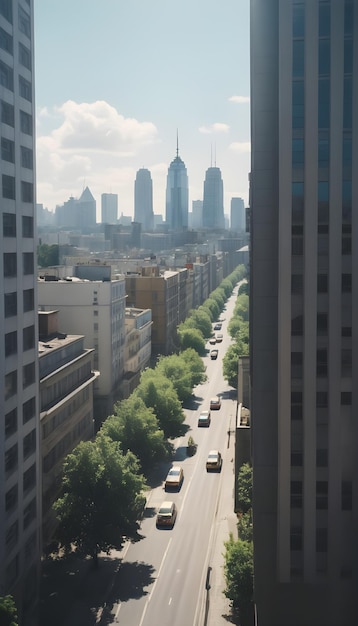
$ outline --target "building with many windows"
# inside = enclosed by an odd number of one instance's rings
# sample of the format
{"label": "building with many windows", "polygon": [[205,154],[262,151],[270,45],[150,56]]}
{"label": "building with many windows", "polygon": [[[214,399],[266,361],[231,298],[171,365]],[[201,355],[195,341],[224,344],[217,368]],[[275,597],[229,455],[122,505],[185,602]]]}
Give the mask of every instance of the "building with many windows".
{"label": "building with many windows", "polygon": [[188,227],[188,205],[189,199],[187,170],[185,165],[179,154],[178,141],[177,146],[176,156],[170,165],[167,176],[166,199],[166,223],[170,230],[186,230]]}
{"label": "building with many windows", "polygon": [[357,415],[358,341],[358,223],[356,210],[358,202],[358,140],[358,0],[251,0],[251,121],[252,125],[251,212],[251,278],[250,283],[251,409],[253,436],[255,595],[258,626],[345,626],[358,623],[357,591],[358,575],[358,520]]}
{"label": "building with many windows", "polygon": [[225,228],[224,208],[223,199],[223,182],[221,174],[221,170],[217,167],[209,167],[206,172],[204,184],[202,218],[202,225],[204,228],[220,230]]}
{"label": "building with many windows", "polygon": [[37,600],[41,549],[40,535],[41,527],[41,499],[39,425],[39,404],[37,346],[36,249],[35,205],[35,114],[33,72],[34,65],[33,42],[33,3],[17,0],[1,0],[0,5],[0,73],[1,199],[0,206],[1,220],[0,291],[2,300],[0,311],[0,335],[3,351],[0,363],[0,377],[2,388],[0,395],[0,456],[2,460],[0,474],[0,595],[12,594],[16,601],[20,624],[28,616]]}
{"label": "building with many windows", "polygon": [[154,227],[153,198],[153,188],[151,174],[149,170],[145,168],[142,168],[137,171],[134,189],[134,221],[141,224],[142,228],[142,231],[152,231]]}

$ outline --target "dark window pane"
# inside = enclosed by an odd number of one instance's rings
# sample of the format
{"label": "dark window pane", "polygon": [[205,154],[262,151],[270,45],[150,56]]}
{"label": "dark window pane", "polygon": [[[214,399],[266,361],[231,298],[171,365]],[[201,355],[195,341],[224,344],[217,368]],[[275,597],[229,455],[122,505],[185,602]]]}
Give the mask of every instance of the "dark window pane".
{"label": "dark window pane", "polygon": [[1,140],[1,156],[2,160],[7,161],[13,163],[15,162],[15,145],[14,141],[2,137]]}
{"label": "dark window pane", "polygon": [[328,332],[328,314],[324,313],[318,313],[317,316],[317,334],[325,336]]}
{"label": "dark window pane", "polygon": [[303,166],[304,162],[304,140],[302,139],[295,139],[295,137],[292,141],[292,164],[293,166],[298,165]]}
{"label": "dark window pane", "polygon": [[344,23],[344,29],[345,35],[352,35],[353,33],[354,14],[354,10],[353,3],[346,0],[345,4]]}
{"label": "dark window pane", "polygon": [[7,512],[12,510],[17,506],[18,498],[18,489],[17,485],[15,485],[7,491],[5,498],[5,509]]}
{"label": "dark window pane", "polygon": [[5,336],[5,357],[7,357],[14,354],[17,354],[17,331],[11,331],[13,332],[6,333]]}
{"label": "dark window pane", "polygon": [[24,510],[24,516],[23,521],[24,529],[26,529],[36,517],[36,498],[34,498]]}
{"label": "dark window pane", "polygon": [[352,510],[352,482],[348,481],[342,481],[342,510]]}
{"label": "dark window pane", "polygon": [[317,279],[317,289],[318,293],[327,293],[328,291],[328,275],[326,274],[318,274]]}
{"label": "dark window pane", "polygon": [[19,76],[19,88],[20,96],[29,101],[30,103],[32,100],[32,86],[30,82],[25,79],[21,76]]}
{"label": "dark window pane", "polygon": [[36,406],[35,397],[34,397],[29,400],[23,404],[23,424],[27,423],[27,422],[35,416]]}
{"label": "dark window pane", "polygon": [[7,33],[4,29],[0,28],[0,48],[8,52],[9,54],[13,55],[13,39],[11,35]]}
{"label": "dark window pane", "polygon": [[302,497],[303,491],[302,482],[300,481],[291,481],[291,508],[302,508]]}
{"label": "dark window pane", "polygon": [[292,70],[294,78],[299,78],[304,76],[304,40],[293,40],[293,68]]}
{"label": "dark window pane", "polygon": [[341,405],[348,406],[350,406],[352,402],[352,393],[350,392],[341,392]]}
{"label": "dark window pane", "polygon": [[317,376],[320,377],[326,377],[328,373],[327,356],[327,349],[323,348],[319,349],[317,349],[317,353],[316,360],[317,358],[316,366]]}
{"label": "dark window pane", "polygon": [[31,53],[29,49],[23,45],[24,44],[19,43],[19,63],[28,69],[31,70]]}
{"label": "dark window pane", "polygon": [[303,293],[303,275],[301,274],[292,274],[291,277],[291,292],[294,294],[299,294]]}
{"label": "dark window pane", "polygon": [[28,114],[21,110],[20,111],[20,127],[22,132],[28,135],[32,136],[33,132],[32,123],[32,119],[31,115]]}
{"label": "dark window pane", "polygon": [[300,129],[304,127],[304,80],[295,80],[292,84],[292,125],[294,129]]}
{"label": "dark window pane", "polygon": [[28,289],[23,291],[23,311],[26,312],[34,310],[34,289]]}
{"label": "dark window pane", "polygon": [[328,536],[327,529],[325,528],[317,528],[316,533],[316,551],[319,552],[326,552],[327,550],[328,540]]}
{"label": "dark window pane", "polygon": [[31,238],[34,236],[33,221],[33,217],[29,216],[23,216],[22,219],[22,234],[24,238]]}
{"label": "dark window pane", "polygon": [[328,393],[326,392],[317,392],[316,395],[316,406],[321,408],[323,407],[324,408],[328,406]]}
{"label": "dark window pane", "polygon": [[17,371],[13,371],[5,375],[5,400],[9,399],[11,397],[17,393]]}
{"label": "dark window pane", "polygon": [[17,274],[17,260],[16,253],[4,253],[3,257],[4,267],[4,277],[15,277]]}
{"label": "dark window pane", "polygon": [[11,473],[17,469],[18,465],[18,448],[17,444],[15,444],[9,449],[5,452],[5,470],[7,475],[11,474]]}
{"label": "dark window pane", "polygon": [[13,105],[3,101],[1,101],[1,122],[8,125],[12,127],[14,127],[14,109]]}
{"label": "dark window pane", "polygon": [[21,198],[23,202],[27,202],[32,203],[33,201],[33,183],[21,181]]}
{"label": "dark window pane", "polygon": [[23,444],[23,453],[24,459],[28,458],[28,456],[32,454],[36,449],[36,429],[33,429],[29,434],[24,437]]}
{"label": "dark window pane", "polygon": [[3,236],[6,237],[16,237],[16,214],[8,213],[3,213]]}
{"label": "dark window pane", "polygon": [[320,39],[319,42],[319,76],[328,76],[330,73],[330,39]]}
{"label": "dark window pane", "polygon": [[330,2],[319,2],[319,37],[330,37]]}
{"label": "dark window pane", "polygon": [[352,275],[350,274],[342,274],[342,282],[341,280],[342,286],[342,292],[347,293],[351,293],[352,289]]}
{"label": "dark window pane", "polygon": [[30,17],[19,5],[18,21],[19,19],[18,27],[19,25],[19,30],[23,33],[30,39],[31,37],[31,26]]}
{"label": "dark window pane", "polygon": [[302,336],[303,332],[303,317],[302,315],[298,315],[291,320],[291,335],[296,336]]}
{"label": "dark window pane", "polygon": [[34,326],[30,326],[23,329],[23,347],[24,351],[34,348],[35,344],[35,330]]}
{"label": "dark window pane", "polygon": [[13,434],[16,433],[17,429],[17,408],[16,408],[11,411],[5,415],[5,438],[7,438]]}
{"label": "dark window pane", "polygon": [[319,79],[318,104],[318,124],[319,128],[329,128],[330,124],[330,83],[329,79]]}
{"label": "dark window pane", "polygon": [[36,463],[34,463],[28,470],[24,472],[23,477],[23,489],[25,493],[32,489],[35,486],[36,482]]}
{"label": "dark window pane", "polygon": [[12,0],[0,0],[0,13],[8,22],[12,24],[13,22],[12,4]]}
{"label": "dark window pane", "polygon": [[34,274],[34,254],[32,253],[26,252],[28,253],[23,253],[23,271],[24,275],[27,275]]}
{"label": "dark window pane", "polygon": [[326,481],[316,481],[316,509],[323,510],[329,509],[328,508],[328,482]]}
{"label": "dark window pane", "polygon": [[304,5],[302,4],[293,4],[293,37],[304,37],[305,32],[304,27],[304,16],[305,18]]}
{"label": "dark window pane", "polygon": [[15,199],[15,177],[2,174],[2,195],[4,198],[11,199]]}
{"label": "dark window pane", "polygon": [[0,85],[9,90],[13,92],[14,90],[13,69],[2,61],[0,61]]}
{"label": "dark window pane", "polygon": [[353,77],[349,76],[344,78],[344,88],[343,111],[343,125],[345,129],[352,128],[352,106],[353,98],[352,89],[353,87],[352,82],[352,78]]}
{"label": "dark window pane", "polygon": [[21,163],[22,167],[32,170],[33,170],[33,151],[30,149],[23,146],[21,146]]}
{"label": "dark window pane", "polygon": [[4,302],[5,318],[11,317],[17,315],[17,294],[16,292],[12,292],[4,295]]}
{"label": "dark window pane", "polygon": [[316,463],[317,467],[327,467],[328,465],[328,450],[326,449],[317,449],[316,452]]}
{"label": "dark window pane", "polygon": [[318,166],[321,168],[329,168],[330,148],[329,140],[326,138],[319,138],[318,149]]}

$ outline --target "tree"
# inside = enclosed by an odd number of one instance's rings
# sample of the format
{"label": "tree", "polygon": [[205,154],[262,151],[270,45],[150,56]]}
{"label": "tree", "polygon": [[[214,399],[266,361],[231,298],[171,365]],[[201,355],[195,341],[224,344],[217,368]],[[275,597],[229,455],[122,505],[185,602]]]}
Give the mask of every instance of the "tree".
{"label": "tree", "polygon": [[188,328],[184,326],[178,328],[178,333],[180,340],[180,345],[183,350],[189,348],[193,348],[198,354],[203,355],[205,354],[205,340],[200,330],[196,328]]}
{"label": "tree", "polygon": [[160,429],[163,431],[166,438],[175,438],[181,436],[185,433],[185,428],[183,425],[185,418],[181,403],[171,381],[156,369],[148,369],[142,373],[140,383],[135,392],[143,401],[147,407],[151,407],[156,415]]}
{"label": "tree", "polygon": [[106,419],[102,426],[101,431],[115,441],[119,442],[121,448],[124,453],[129,450],[136,456],[140,463],[143,471],[148,469],[157,461],[166,457],[168,452],[168,447],[162,430],[160,429],[158,421],[152,408],[146,406],[143,400],[138,395],[134,393],[129,398],[118,403],[114,407],[114,414]]}
{"label": "tree", "polygon": [[0,598],[0,624],[3,626],[18,626],[18,619],[16,606],[13,598],[11,595],[7,595]]}
{"label": "tree", "polygon": [[245,294],[243,294],[238,296],[235,306],[234,312],[234,316],[237,317],[241,317],[243,320],[248,321],[249,319],[249,296]]}
{"label": "tree", "polygon": [[225,355],[223,359],[223,374],[229,385],[236,389],[237,389],[238,385],[238,362],[239,356],[241,352],[240,347],[236,342],[235,344],[231,344],[227,350]]}
{"label": "tree", "polygon": [[44,244],[39,245],[37,250],[38,258],[38,265],[43,268],[59,264],[59,246],[55,244],[52,245]]}
{"label": "tree", "polygon": [[92,556],[96,566],[98,562],[98,554],[102,551],[109,553],[112,548],[121,549],[125,537],[134,537],[138,529],[138,519],[144,506],[145,499],[143,495],[145,484],[144,478],[139,473],[139,463],[131,452],[123,453],[119,444],[100,432],[94,442],[82,442],[65,458],[62,483],[63,495],[53,504],[59,521],[58,536],[61,545],[67,550],[71,550],[73,543],[82,554]]}
{"label": "tree", "polygon": [[211,317],[208,311],[202,306],[198,307],[200,308],[190,311],[189,315],[185,321],[185,324],[188,324],[189,327],[197,328],[202,334],[204,338],[208,338],[212,335]]}
{"label": "tree", "polygon": [[253,622],[253,544],[239,539],[235,541],[231,533],[228,541],[224,543],[226,549],[224,555],[225,560],[224,571],[226,583],[225,596],[231,600],[234,608],[239,610],[240,622],[240,626],[252,626]]}
{"label": "tree", "polygon": [[158,371],[166,377],[172,382],[180,401],[183,402],[191,396],[192,392],[192,375],[190,369],[183,359],[178,355],[174,354],[174,355],[160,357],[157,364],[156,369]]}
{"label": "tree", "polygon": [[204,301],[203,308],[205,308],[209,313],[211,320],[212,321],[216,320],[218,317],[220,313],[220,308],[218,304],[215,299],[209,297],[209,298]]}
{"label": "tree", "polygon": [[192,388],[206,381],[207,379],[204,363],[196,351],[192,348],[188,348],[180,353],[180,356],[184,361],[189,368],[191,373],[191,380]]}
{"label": "tree", "polygon": [[237,484],[237,503],[238,509],[241,513],[245,514],[251,509],[252,505],[252,466],[248,463],[244,463],[239,470]]}

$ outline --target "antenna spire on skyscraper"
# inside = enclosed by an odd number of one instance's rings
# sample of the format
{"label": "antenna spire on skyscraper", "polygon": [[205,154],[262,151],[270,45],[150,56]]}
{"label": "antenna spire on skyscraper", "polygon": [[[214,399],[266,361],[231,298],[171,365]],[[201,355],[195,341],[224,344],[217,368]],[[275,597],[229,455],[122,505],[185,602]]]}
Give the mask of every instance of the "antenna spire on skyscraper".
{"label": "antenna spire on skyscraper", "polygon": [[178,128],[177,131],[177,144],[176,153],[176,157],[180,156],[179,155],[179,151],[178,136]]}

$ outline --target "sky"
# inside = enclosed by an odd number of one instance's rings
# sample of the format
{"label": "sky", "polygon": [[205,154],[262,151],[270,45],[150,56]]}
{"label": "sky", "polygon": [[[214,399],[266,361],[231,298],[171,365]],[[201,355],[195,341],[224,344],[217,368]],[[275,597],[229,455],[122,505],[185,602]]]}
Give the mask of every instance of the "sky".
{"label": "sky", "polygon": [[241,197],[248,203],[248,178],[250,167],[249,0],[80,0],[34,0],[35,32],[36,153],[37,201],[52,211],[72,196],[78,199],[87,185],[96,199],[98,222],[102,193],[118,193],[118,214],[134,216],[134,184],[136,173],[142,166],[149,169],[152,175],[154,212],[165,216],[165,195],[168,167],[176,155],[177,132],[179,143],[179,154],[186,165],[189,183],[189,211],[193,200],[202,200],[205,172],[211,166],[220,167],[224,188],[224,211],[229,216],[231,197]]}

